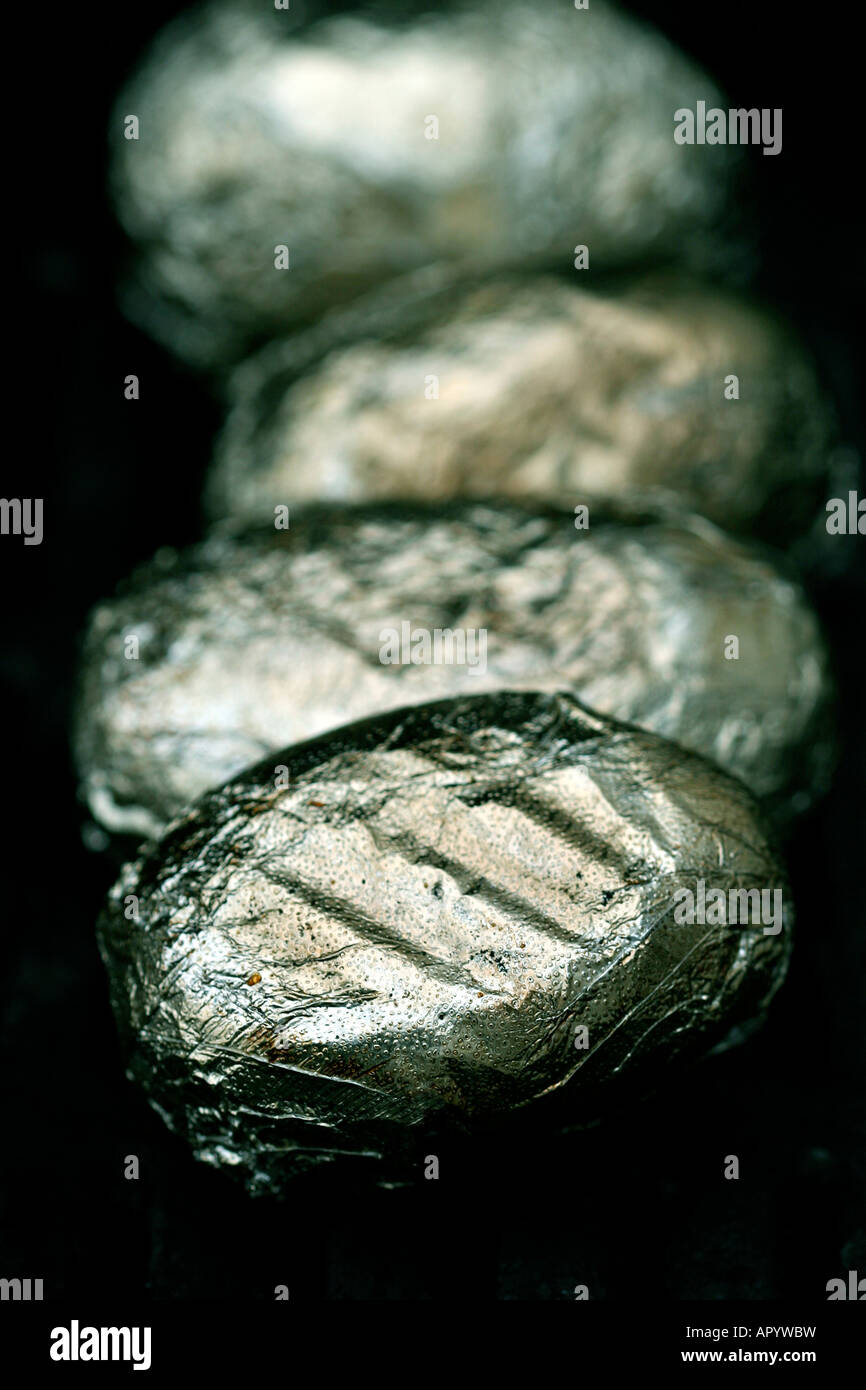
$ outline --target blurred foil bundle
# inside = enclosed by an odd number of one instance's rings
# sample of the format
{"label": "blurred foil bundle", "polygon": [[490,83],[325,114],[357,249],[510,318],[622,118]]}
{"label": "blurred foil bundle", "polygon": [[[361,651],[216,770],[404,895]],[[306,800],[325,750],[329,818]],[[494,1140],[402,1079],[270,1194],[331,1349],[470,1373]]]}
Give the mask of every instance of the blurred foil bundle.
{"label": "blurred foil bundle", "polygon": [[[166,553],[132,580],[120,597],[95,609],[86,643],[76,743],[82,779],[93,814],[110,829],[156,834],[191,801],[285,741],[300,741],[352,720],[437,697],[493,689],[568,690],[601,712],[648,728],[695,750],[741,778],[785,822],[826,787],[833,758],[828,713],[831,682],[820,629],[799,587],[759,554],[701,519],[626,517],[593,505],[589,530],[577,533],[572,515],[502,505],[455,503],[448,510],[403,504],[309,510],[296,516],[290,530],[215,537],[180,557]],[[439,665],[416,638],[447,633],[449,649]]]}
{"label": "blurred foil bundle", "polygon": [[695,510],[729,529],[786,542],[807,528],[821,503],[835,438],[833,413],[808,354],[787,325],[739,296],[672,276],[644,277],[615,291],[588,291],[549,277],[523,276],[466,288],[422,272],[301,334],[269,345],[236,369],[228,384],[229,413],[217,450],[207,498],[212,515],[271,520],[277,503],[398,497],[437,500],[462,496],[581,500],[585,493],[635,501],[661,498]]}
{"label": "blurred foil bundle", "polygon": [[[119,99],[112,126],[113,190],[119,217],[137,251],[124,299],[129,313],[174,352],[199,367],[218,368],[238,359],[251,344],[315,319],[323,310],[404,271],[442,260],[466,267],[571,268],[577,246],[586,246],[594,269],[673,258],[699,271],[738,273],[751,261],[737,222],[741,152],[734,146],[677,145],[672,138],[675,109],[723,100],[711,80],[654,30],[597,0],[584,12],[565,5],[491,0],[424,14],[403,3],[383,13],[316,18],[316,5],[282,12],[253,0],[218,0],[182,16],[164,31]],[[138,139],[122,138],[128,116],[138,119]]]}
{"label": "blurred foil bundle", "polygon": [[[591,1119],[610,1091],[650,1087],[663,1067],[722,1045],[759,1021],[785,973],[792,928],[784,875],[745,787],[665,741],[594,715],[565,695],[501,694],[453,699],[390,714],[283,751],[200,801],[146,857],[123,870],[100,924],[99,939],[131,1074],[200,1159],[240,1174],[253,1192],[281,1192],[297,1171],[347,1160],[402,1174],[431,1132],[488,1126],[531,1107],[522,1121]],[[772,923],[733,921],[721,931],[677,915],[677,897],[693,891],[697,879],[723,897],[773,888],[780,909]]]}

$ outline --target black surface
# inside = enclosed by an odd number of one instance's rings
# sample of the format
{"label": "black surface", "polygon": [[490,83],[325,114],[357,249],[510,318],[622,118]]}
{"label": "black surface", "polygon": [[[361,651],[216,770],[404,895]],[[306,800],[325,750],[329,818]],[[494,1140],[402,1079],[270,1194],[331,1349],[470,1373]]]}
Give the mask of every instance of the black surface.
{"label": "black surface", "polygon": [[[11,130],[10,227],[22,246],[6,260],[7,296],[20,302],[20,317],[5,324],[21,383],[6,401],[3,496],[45,497],[45,537],[40,547],[0,537],[4,607],[3,678],[8,700],[2,728],[5,948],[3,954],[3,1198],[1,1276],[43,1277],[46,1295],[272,1298],[275,1283],[289,1284],[293,1298],[559,1299],[584,1282],[594,1298],[825,1298],[826,1280],[866,1264],[864,1072],[866,1025],[864,970],[864,538],[838,538],[847,562],[811,581],[833,647],[841,690],[842,759],[833,795],[799,831],[790,858],[800,920],[792,970],[765,1030],[748,1045],[682,1078],[660,1078],[660,1095],[598,1130],[509,1149],[466,1148],[441,1155],[442,1179],[392,1191],[314,1186],[283,1206],[250,1202],[223,1177],[199,1168],[124,1079],[92,927],[113,866],[84,847],[66,739],[77,642],[89,606],[159,545],[191,542],[201,530],[197,496],[219,412],[207,389],[116,315],[112,296],[120,245],[104,196],[104,135],[109,103],[137,54],[176,5],[32,10],[10,51],[27,75],[28,95]],[[737,9],[644,1],[638,6],[725,84],[734,104],[784,107],[784,152],[776,159],[753,154],[762,222],[763,289],[801,324],[833,387],[848,440],[863,448],[857,402],[863,317],[862,224],[855,213],[860,147],[860,81],[848,7],[760,3]],[[126,373],[140,375],[143,398],[133,405],[122,398]],[[740,1156],[741,1180],[723,1180],[724,1155]],[[128,1153],[142,1160],[138,1183],[122,1177]]]}

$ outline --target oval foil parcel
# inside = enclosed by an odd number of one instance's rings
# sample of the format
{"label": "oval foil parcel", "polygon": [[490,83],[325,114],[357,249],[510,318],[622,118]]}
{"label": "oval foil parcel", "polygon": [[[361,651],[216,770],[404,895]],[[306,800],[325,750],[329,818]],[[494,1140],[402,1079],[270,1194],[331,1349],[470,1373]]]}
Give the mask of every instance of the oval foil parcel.
{"label": "oval foil parcel", "polygon": [[831,683],[820,628],[800,588],[760,553],[696,518],[623,517],[591,505],[587,530],[576,530],[573,515],[469,502],[435,507],[387,505],[292,512],[289,530],[212,538],[180,556],[163,552],[114,599],[97,606],[86,638],[76,740],[83,790],[95,818],[113,831],[153,835],[195,798],[277,747],[401,705],[502,688],[568,690],[600,712],[641,725],[712,759],[740,778],[785,821],[825,789],[833,757],[828,718]]}
{"label": "oval foil parcel", "polygon": [[[743,161],[740,147],[676,143],[674,112],[724,101],[714,82],[658,33],[599,0],[583,13],[566,4],[481,0],[432,16],[404,3],[382,20],[373,14],[317,17],[315,4],[286,14],[256,0],[219,0],[182,15],[164,30],[120,96],[111,125],[114,203],[138,255],[124,298],[127,311],[179,356],[202,367],[222,367],[241,356],[251,343],[285,332],[395,275],[439,260],[475,268],[555,266],[570,272],[582,246],[596,268],[671,258],[699,269],[740,271],[743,259],[738,190]],[[138,118],[138,138],[127,138],[129,112]]]}
{"label": "oval foil parcel", "polygon": [[[792,920],[782,875],[752,799],[742,785],[663,739],[600,717],[567,696],[520,692],[443,701],[386,714],[287,749],[202,799],[144,859],[125,868],[100,923],[99,938],[131,1073],[174,1129],[212,1164],[240,1167],[253,1189],[274,1188],[300,1168],[346,1154],[385,1159],[430,1127],[474,1128],[545,1098],[574,1120],[585,1102],[623,1080],[652,1086],[668,1063],[732,1041],[759,1018],[785,973]],[[723,899],[721,920],[705,906]]]}
{"label": "oval foil parcel", "polygon": [[481,284],[459,285],[433,271],[404,278],[301,334],[274,341],[240,365],[228,381],[229,410],[206,489],[211,515],[270,521],[276,504],[466,497],[580,501],[585,493],[627,500],[663,494],[731,531],[760,535],[784,547],[810,526],[823,504],[836,436],[834,414],[809,355],[789,324],[745,298],[677,276],[644,276],[605,290],[584,288],[545,276],[497,278]]}

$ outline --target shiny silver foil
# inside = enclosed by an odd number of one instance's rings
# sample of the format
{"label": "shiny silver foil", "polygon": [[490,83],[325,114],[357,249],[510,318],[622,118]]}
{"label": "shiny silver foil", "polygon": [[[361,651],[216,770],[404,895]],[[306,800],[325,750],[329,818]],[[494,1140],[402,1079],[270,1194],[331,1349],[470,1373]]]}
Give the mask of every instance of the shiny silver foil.
{"label": "shiny silver foil", "polygon": [[100,923],[99,940],[131,1076],[201,1160],[240,1171],[252,1191],[273,1191],[309,1165],[352,1157],[378,1162],[412,1150],[431,1126],[470,1128],[535,1103],[559,1102],[559,1117],[580,1117],[585,1099],[629,1082],[653,1086],[670,1063],[731,1041],[760,1017],[785,972],[792,919],[789,904],[770,934],[760,923],[686,924],[674,917],[678,889],[771,890],[785,899],[784,880],[755,805],[742,785],[660,738],[604,720],[566,696],[523,693],[460,698],[381,716],[280,753],[200,801],[146,858],[125,868]]}
{"label": "shiny silver foil", "polygon": [[[220,0],[183,15],[165,29],[119,98],[111,123],[112,183],[119,218],[137,248],[137,265],[123,300],[129,313],[179,356],[199,366],[218,367],[241,356],[249,343],[286,330],[392,276],[440,259],[468,266],[572,267],[576,245],[589,247],[591,269],[658,258],[714,269],[740,268],[739,242],[731,230],[741,152],[736,146],[676,145],[673,112],[703,99],[711,107],[725,101],[708,77],[649,27],[596,0],[583,12],[567,4],[492,0],[426,16],[407,4],[386,17],[352,15],[317,19],[315,4],[280,12],[259,0]],[[124,138],[128,115],[139,119],[139,139]],[[288,248],[288,267],[275,268],[278,246]]]}
{"label": "shiny silver foil", "polygon": [[[570,690],[592,707],[678,741],[737,775],[783,819],[807,805],[827,784],[832,747],[827,725],[830,680],[819,626],[798,585],[778,572],[767,558],[699,519],[620,517],[592,504],[588,530],[576,530],[572,514],[466,502],[437,508],[382,504],[291,513],[289,530],[215,536],[186,553],[162,552],[113,599],[96,607],[86,636],[75,742],[83,790],[95,818],[112,830],[152,836],[196,797],[276,748],[357,719],[412,703],[500,688]],[[390,658],[386,636],[461,631],[465,644],[423,664]]]}
{"label": "shiny silver foil", "polygon": [[237,369],[229,382],[230,411],[219,442],[208,492],[211,514],[271,520],[275,504],[314,500],[359,501],[377,498],[544,497],[561,505],[580,501],[584,491],[621,498],[665,495],[733,530],[763,532],[786,544],[815,518],[834,441],[833,417],[812,363],[788,325],[733,294],[670,276],[647,278],[616,291],[596,292],[548,277],[502,279],[460,288],[429,272],[399,281],[387,291],[297,337],[272,343]]}

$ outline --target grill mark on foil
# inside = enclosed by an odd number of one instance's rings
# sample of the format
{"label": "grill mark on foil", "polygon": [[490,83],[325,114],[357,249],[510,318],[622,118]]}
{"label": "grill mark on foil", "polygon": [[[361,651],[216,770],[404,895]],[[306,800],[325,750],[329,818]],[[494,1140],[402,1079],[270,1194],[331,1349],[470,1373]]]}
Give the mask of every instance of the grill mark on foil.
{"label": "grill mark on foil", "polygon": [[395,951],[424,975],[431,976],[446,986],[468,989],[477,988],[472,977],[465,974],[458,963],[445,961],[398,933],[385,923],[372,918],[355,905],[299,878],[294,874],[282,873],[269,875],[274,882],[323,915],[333,917],[344,926],[356,932],[368,943],[388,951]]}
{"label": "grill mark on foil", "polygon": [[[588,858],[622,874],[623,879],[627,878],[625,871],[633,860],[633,855],[624,847],[618,847],[606,841],[581,818],[578,809],[568,815],[563,809],[533,795],[519,784],[513,792],[513,804],[534,824],[547,831],[557,840],[573,850],[580,850]],[[617,813],[617,822],[622,823],[621,814]]]}
{"label": "grill mark on foil", "polygon": [[430,845],[419,842],[409,831],[386,834],[377,829],[374,834],[376,839],[405,854],[413,866],[423,862],[449,875],[464,895],[483,897],[510,917],[519,919],[516,925],[522,930],[533,929],[543,936],[573,948],[579,946],[595,952],[600,947],[597,938],[571,931],[519,895],[492,880],[471,866],[464,864]]}
{"label": "grill mark on foil", "polygon": [[[472,797],[472,782],[438,785],[435,778],[443,772],[442,764],[425,749],[409,747],[400,750],[410,769],[409,781],[431,779],[431,791],[453,789],[458,800],[472,808],[489,802],[518,810],[555,844],[565,844],[573,856],[575,850],[617,872],[633,863],[633,855],[625,849],[614,849],[584,824],[577,826],[563,809],[533,797],[525,788],[526,781],[540,775],[534,762],[525,770],[514,766],[513,757],[520,749],[509,743],[501,750],[505,756],[501,771],[504,779],[518,777],[518,784],[488,783],[479,797]],[[430,845],[420,843],[410,830],[388,835],[374,824],[381,805],[376,804],[370,816],[363,817],[367,829],[378,845],[385,844],[410,858],[413,865],[424,859],[433,868],[449,874],[463,895],[481,897],[506,915],[511,930],[536,931],[545,941],[585,950],[597,957],[603,943],[597,935],[572,931],[525,898],[491,879],[488,875]],[[374,764],[381,761],[379,773],[384,781],[394,781],[387,746],[403,737],[403,721],[372,756]],[[409,940],[389,932],[388,948],[403,951],[416,966],[419,961]],[[572,740],[574,731],[561,712],[553,721],[553,733],[559,728],[562,738]],[[358,909],[344,905],[343,923],[352,927],[358,925]],[[319,890],[307,889],[306,902],[319,907],[327,895]],[[471,734],[466,751],[469,765],[485,750],[473,748]],[[598,733],[594,729],[588,736],[593,743]],[[424,960],[438,959],[424,952]],[[308,896],[315,892],[320,902]],[[375,938],[373,944],[384,944]]]}

